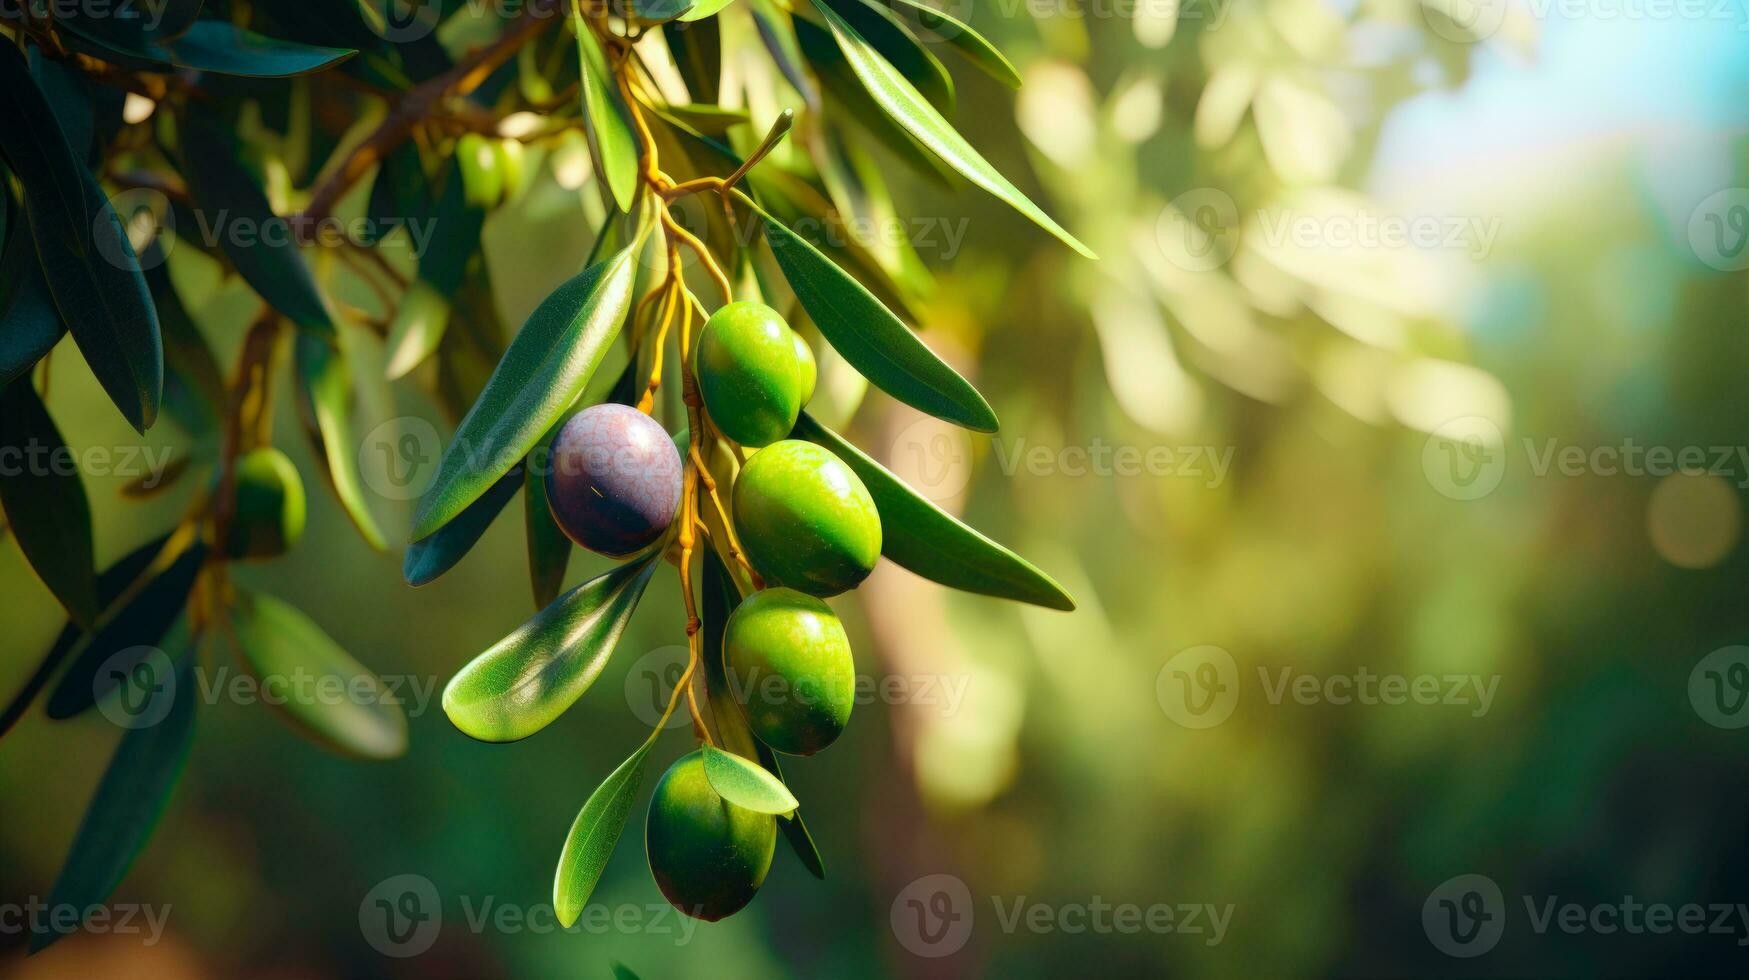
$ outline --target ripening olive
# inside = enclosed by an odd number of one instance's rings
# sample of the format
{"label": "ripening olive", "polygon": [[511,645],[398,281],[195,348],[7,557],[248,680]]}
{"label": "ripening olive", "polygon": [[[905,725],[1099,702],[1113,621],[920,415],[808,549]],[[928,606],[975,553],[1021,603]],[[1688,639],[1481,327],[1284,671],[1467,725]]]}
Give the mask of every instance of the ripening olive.
{"label": "ripening olive", "polygon": [[795,424],[800,408],[800,372],[791,331],[776,311],[759,303],[740,301],[723,306],[710,317],[701,332],[695,366],[700,391],[707,413],[726,436],[746,447],[762,447],[785,437]]}
{"label": "ripening olive", "polygon": [[235,461],[233,473],[235,500],[235,511],[225,537],[225,552],[231,559],[260,559],[277,557],[296,545],[303,531],[306,517],[306,500],[301,480],[294,466],[284,453],[274,447],[260,447],[241,454]]}
{"label": "ripening olive", "polygon": [[676,760],[656,785],[649,808],[646,829],[646,848],[652,875],[665,898],[683,914],[714,922],[745,908],[764,881],[773,857],[776,830],[774,817],[739,807],[722,799],[708,783],[702,751],[694,751]]}
{"label": "ripening olive", "polygon": [[854,587],[869,574],[880,554],[882,538],[879,514],[865,485],[846,465],[824,447],[798,440],[782,440],[756,452],[742,469],[733,487],[733,518],[748,559],[768,584],[792,588],[818,597],[832,596]]}
{"label": "ripening olive", "polygon": [[817,378],[817,363],[811,348],[805,339],[799,333],[791,330],[799,369],[799,405],[807,406],[815,390]]}
{"label": "ripening olive", "polygon": [[844,627],[824,601],[784,587],[760,590],[740,604],[727,621],[724,636],[724,660],[736,696],[755,736],[774,749],[790,754],[811,755],[833,742],[847,725],[855,694],[854,667]]}
{"label": "ripening olive", "polygon": [[610,557],[629,555],[657,540],[671,525],[682,493],[682,464],[674,442],[657,422],[634,408],[612,403],[592,406],[577,413],[564,424],[552,442],[545,475],[549,507],[556,523],[577,544]]}
{"label": "ripening olive", "polygon": [[503,195],[504,176],[497,153],[490,142],[479,133],[467,133],[460,137],[456,146],[456,153],[462,181],[465,201],[473,208],[489,209],[495,206]]}

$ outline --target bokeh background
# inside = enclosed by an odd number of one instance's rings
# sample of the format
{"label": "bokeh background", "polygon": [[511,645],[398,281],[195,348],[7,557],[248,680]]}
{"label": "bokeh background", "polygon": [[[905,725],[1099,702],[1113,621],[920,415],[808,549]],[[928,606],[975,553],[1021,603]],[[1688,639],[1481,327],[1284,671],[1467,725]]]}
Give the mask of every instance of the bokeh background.
{"label": "bokeh background", "polygon": [[[446,723],[432,689],[531,613],[518,503],[457,569],[419,592],[402,585],[398,554],[369,551],[313,477],[307,542],[285,559],[236,571],[238,580],[292,600],[370,667],[414,684],[411,752],[387,765],[342,761],[299,739],[263,705],[204,706],[191,765],[155,838],[114,899],[169,907],[164,939],[82,934],[26,961],[18,935],[0,936],[0,974],[22,977],[609,976],[616,961],[645,977],[1743,975],[1749,959],[1749,657],[1742,505],[1749,478],[1749,277],[1749,43],[1742,3],[1637,4],[1616,0],[1186,0],[1181,4],[964,0],[955,8],[1010,53],[1027,79],[1018,97],[960,66],[961,128],[1103,257],[1088,264],[984,195],[928,187],[887,168],[935,280],[925,335],[974,377],[1005,423],[998,436],[965,438],[829,371],[822,407],[920,489],[1055,574],[1081,603],[1070,615],[946,592],[885,564],[857,596],[836,601],[876,692],[832,751],[786,768],[829,871],[815,881],[782,846],[759,900],[730,921],[692,926],[665,912],[644,864],[640,806],[579,930],[551,931],[551,870],[577,807],[639,740],[684,633],[674,575],[660,575],[604,676],[558,724],[514,746],[474,744]],[[35,712],[0,743],[0,902],[45,896],[118,734],[101,716],[58,725]],[[549,156],[528,195],[487,224],[487,256],[503,319],[515,324],[590,246],[574,177]],[[0,545],[0,691],[20,685],[61,625],[54,605],[9,541]],[[387,956],[365,919],[374,889],[411,874],[434,890],[442,927],[418,955]],[[173,275],[221,356],[232,356],[254,301],[189,248],[172,256]],[[192,488],[140,503],[89,479],[104,564],[171,524]],[[49,402],[78,446],[130,441],[75,357],[54,361]],[[366,416],[442,418],[417,385],[395,385]],[[1432,698],[1341,698],[1366,675],[1433,687]],[[314,473],[287,402],[279,442]],[[1669,906],[1664,930],[1609,909]],[[386,526],[406,528],[406,502],[373,501]],[[605,567],[579,553],[571,582]]]}

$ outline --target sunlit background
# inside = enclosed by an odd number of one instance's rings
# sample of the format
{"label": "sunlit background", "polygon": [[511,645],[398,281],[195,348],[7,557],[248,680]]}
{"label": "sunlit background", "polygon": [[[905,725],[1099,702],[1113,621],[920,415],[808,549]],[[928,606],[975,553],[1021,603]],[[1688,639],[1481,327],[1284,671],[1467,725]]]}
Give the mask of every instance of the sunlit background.
{"label": "sunlit background", "polygon": [[[1019,95],[958,66],[961,129],[1103,257],[1086,263],[986,196],[925,185],[888,166],[915,250],[937,277],[923,336],[974,378],[1004,421],[999,435],[967,437],[826,370],[820,408],[925,493],[1052,572],[1080,602],[1071,615],[948,592],[885,563],[856,596],[837,600],[871,690],[833,751],[786,767],[828,870],[815,881],[782,845],[760,898],[732,920],[697,925],[666,912],[644,864],[640,806],[580,927],[552,931],[551,872],[566,831],[587,794],[639,741],[684,628],[675,576],[663,570],[601,680],[558,724],[513,746],[475,744],[449,726],[435,700],[449,674],[532,613],[517,502],[456,570],[419,592],[401,583],[399,554],[369,551],[313,478],[308,539],[292,555],[235,574],[294,602],[379,674],[408,678],[413,749],[392,764],[341,761],[297,738],[263,705],[203,705],[193,759],[158,833],[114,899],[169,909],[164,936],[80,935],[26,961],[18,935],[0,935],[0,974],[28,977],[610,976],[615,961],[644,977],[1742,975],[1749,951],[1749,647],[1742,503],[1748,476],[1749,7],[1621,0],[1276,0],[1139,4],[963,0],[954,8],[1005,48],[1027,79]],[[0,742],[0,902],[46,895],[118,733],[101,716],[54,724],[35,712]],[[487,256],[505,321],[518,321],[589,249],[577,158],[551,152],[528,195],[487,224]],[[0,546],[0,691],[20,686],[62,623],[10,540]],[[427,949],[399,957],[360,921],[374,887],[407,874],[435,888],[442,924]],[[105,565],[174,521],[192,486],[143,503],[120,497],[121,479],[88,478]],[[254,300],[189,248],[171,270],[221,357],[232,357]],[[48,401],[65,429],[91,445],[130,441],[77,357],[55,358]],[[445,420],[414,385],[396,385],[366,415]],[[278,439],[307,475],[315,467],[283,390]],[[385,527],[407,527],[408,503],[380,496]],[[580,552],[569,582],[606,567]],[[677,730],[656,751],[685,751]]]}

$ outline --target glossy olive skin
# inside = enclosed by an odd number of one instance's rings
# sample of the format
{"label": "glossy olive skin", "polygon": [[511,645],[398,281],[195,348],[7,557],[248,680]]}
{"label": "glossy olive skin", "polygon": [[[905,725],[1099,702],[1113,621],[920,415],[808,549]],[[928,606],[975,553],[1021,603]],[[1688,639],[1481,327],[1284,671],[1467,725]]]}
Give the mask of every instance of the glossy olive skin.
{"label": "glossy olive skin", "polygon": [[652,874],[664,897],[678,910],[695,918],[715,922],[740,910],[750,902],[767,875],[773,856],[776,832],[775,817],[742,808],[723,800],[708,783],[701,751],[696,750],[678,759],[664,774],[653,792],[646,823],[646,850]]}
{"label": "glossy olive skin", "polygon": [[832,596],[855,587],[872,571],[882,546],[880,516],[864,484],[845,464],[824,447],[798,440],[783,440],[755,453],[737,476],[733,493],[734,521],[749,560],[768,585],[788,587],[818,597]]}
{"label": "glossy olive skin", "polygon": [[635,408],[617,404],[601,404],[583,409],[566,422],[552,441],[550,454],[544,462],[548,504],[555,522],[577,545],[614,558],[629,555],[656,541],[671,526],[682,492],[682,465],[677,448],[661,425]]}
{"label": "glossy olive skin", "polygon": [[774,309],[755,302],[736,302],[721,307],[709,318],[700,335],[695,364],[700,394],[711,419],[727,437],[747,447],[762,447],[785,437],[793,427],[801,407],[801,369],[797,362],[792,331]]}
{"label": "glossy olive skin", "polygon": [[504,178],[499,156],[492,143],[479,133],[467,133],[460,137],[456,145],[456,156],[463,182],[464,198],[471,207],[489,209],[495,206],[503,196]]}
{"label": "glossy olive skin", "polygon": [[225,538],[225,551],[230,558],[240,560],[273,558],[285,553],[301,539],[306,519],[306,498],[300,477],[290,460],[278,448],[260,447],[242,454],[236,459],[233,474],[236,508]]}
{"label": "glossy olive skin", "polygon": [[823,600],[789,589],[775,588],[759,591],[739,605],[726,623],[724,638],[724,664],[733,682],[731,687],[755,736],[775,750],[796,755],[811,755],[832,743],[842,732],[849,719],[855,696],[854,665],[845,629]]}
{"label": "glossy olive skin", "polygon": [[811,347],[800,334],[792,330],[792,335],[797,358],[799,373],[799,405],[806,406],[810,401],[815,391],[817,380],[817,363]]}

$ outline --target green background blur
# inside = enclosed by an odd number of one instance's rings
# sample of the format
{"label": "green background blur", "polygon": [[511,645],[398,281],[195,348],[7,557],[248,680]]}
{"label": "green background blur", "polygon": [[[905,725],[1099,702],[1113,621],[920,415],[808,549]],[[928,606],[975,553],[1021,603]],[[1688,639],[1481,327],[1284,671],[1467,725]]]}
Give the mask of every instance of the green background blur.
{"label": "green background blur", "polygon": [[[899,209],[936,233],[913,243],[938,276],[924,335],[975,379],[1004,422],[998,436],[966,438],[871,393],[846,428],[934,499],[1055,574],[1081,603],[1072,615],[946,592],[885,563],[859,593],[839,599],[864,674],[899,694],[860,704],[838,745],[786,769],[829,870],[819,882],[782,845],[758,901],[725,923],[684,925],[664,907],[643,862],[641,805],[592,901],[624,927],[551,932],[551,875],[565,832],[589,791],[636,745],[684,626],[673,572],[661,572],[603,677],[562,720],[524,743],[484,746],[455,732],[432,700],[410,700],[412,751],[392,764],[349,763],[302,742],[263,705],[203,704],[193,759],[163,824],[113,901],[169,905],[165,941],[81,934],[26,962],[18,935],[0,936],[0,976],[608,976],[615,960],[647,977],[1739,975],[1749,971],[1749,736],[1742,655],[1711,653],[1749,641],[1741,509],[1749,471],[1748,250],[1748,51],[1736,6],[1632,17],[1623,5],[1483,4],[1484,41],[1410,2],[1185,4],[1175,32],[1166,6],[968,3],[956,8],[1008,50],[1028,80],[1019,97],[959,67],[962,129],[1103,257],[1087,264],[987,196],[898,182]],[[454,571],[419,592],[402,585],[399,554],[369,551],[324,490],[286,401],[277,432],[311,486],[309,534],[294,553],[235,576],[296,603],[369,667],[428,691],[531,614],[518,502]],[[37,710],[0,743],[0,903],[46,894],[118,733],[99,716],[52,724]],[[589,227],[550,168],[486,232],[501,313],[513,324],[584,257]],[[10,541],[0,545],[0,692],[22,684],[62,621]],[[442,929],[419,956],[385,957],[362,925],[374,887],[405,874],[435,888]],[[187,248],[171,261],[191,308],[228,364],[254,301]],[[104,564],[171,525],[192,487],[136,503],[88,477]],[[49,402],[75,447],[131,442],[75,356],[56,357]],[[1718,929],[1613,929],[1597,908],[1724,904]],[[1486,876],[1498,942],[1448,953],[1464,875]],[[1360,672],[1436,682],[1433,703],[1334,703]],[[1626,445],[1700,450],[1702,473],[1610,466]],[[398,383],[367,419],[441,416],[417,385]],[[1349,242],[1367,227],[1433,230],[1415,244]],[[858,393],[829,368],[823,403],[843,416]],[[1585,909],[1576,928],[1538,921],[1550,902]],[[405,535],[407,504],[383,497],[376,512]],[[1141,928],[1107,929],[1113,906],[1137,908]],[[678,730],[657,747],[660,765],[688,748]],[[606,567],[579,552],[569,582]],[[533,925],[490,919],[506,905]],[[149,443],[180,446],[164,425]]]}

